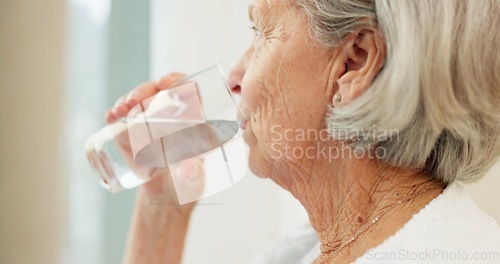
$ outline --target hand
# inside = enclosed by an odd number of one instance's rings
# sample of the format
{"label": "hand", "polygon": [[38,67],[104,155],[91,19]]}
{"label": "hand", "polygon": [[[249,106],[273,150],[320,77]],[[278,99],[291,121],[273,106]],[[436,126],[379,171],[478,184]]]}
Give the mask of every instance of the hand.
{"label": "hand", "polygon": [[[203,166],[202,161],[196,158],[185,160],[175,167],[165,168],[154,168],[140,167],[133,159],[127,132],[121,137],[117,137],[117,142],[124,157],[131,168],[140,178],[151,178],[151,180],[140,187],[139,194],[145,197],[148,203],[158,205],[170,205],[175,206],[179,205],[179,201],[178,197],[185,201],[186,199],[196,201],[202,193],[204,183]],[[161,91],[170,88],[185,76],[179,73],[175,73],[164,76],[157,82],[148,82],[138,86],[129,94],[119,99],[113,108],[108,110],[106,114],[106,123],[113,123],[122,118],[125,118],[131,109],[141,102],[155,95]],[[184,209],[189,210],[193,208],[194,202],[187,206],[183,206]],[[185,98],[185,100],[190,100],[190,98]],[[184,96],[193,96],[188,94]]]}

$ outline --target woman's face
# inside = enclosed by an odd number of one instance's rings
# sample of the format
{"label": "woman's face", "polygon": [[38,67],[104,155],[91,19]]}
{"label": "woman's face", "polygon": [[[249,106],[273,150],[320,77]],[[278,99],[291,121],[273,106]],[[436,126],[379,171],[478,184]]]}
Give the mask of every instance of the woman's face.
{"label": "woman's face", "polygon": [[313,143],[309,138],[299,137],[300,133],[311,129],[318,130],[325,128],[324,120],[329,102],[333,95],[333,85],[331,85],[334,51],[313,44],[308,34],[308,23],[306,15],[297,7],[281,3],[280,0],[257,0],[249,9],[251,19],[256,33],[252,44],[232,72],[228,82],[235,89],[241,88],[242,99],[241,108],[248,118],[244,134],[244,138],[250,149],[249,160],[250,169],[258,176],[271,178],[279,183],[286,184],[286,176],[296,170],[307,169],[312,160],[310,156],[299,152]]}

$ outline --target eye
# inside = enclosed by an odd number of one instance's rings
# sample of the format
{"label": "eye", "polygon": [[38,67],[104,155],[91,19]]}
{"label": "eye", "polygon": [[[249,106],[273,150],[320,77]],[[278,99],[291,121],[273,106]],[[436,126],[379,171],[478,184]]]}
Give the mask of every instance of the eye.
{"label": "eye", "polygon": [[261,30],[254,26],[251,26],[250,29],[254,31],[256,37],[261,37],[263,33],[262,32]]}

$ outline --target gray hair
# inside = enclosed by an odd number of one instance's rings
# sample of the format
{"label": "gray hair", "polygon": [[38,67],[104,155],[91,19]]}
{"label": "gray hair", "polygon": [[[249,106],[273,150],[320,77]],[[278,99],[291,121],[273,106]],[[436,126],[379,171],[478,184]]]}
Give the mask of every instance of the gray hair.
{"label": "gray hair", "polygon": [[[339,44],[343,37],[360,28],[367,26],[378,26],[382,32],[386,41],[387,55],[384,67],[366,92],[348,105],[337,108],[330,107],[327,123],[330,132],[333,136],[339,131],[354,136],[365,130],[368,137],[358,138],[353,145],[358,147],[377,146],[387,151],[380,160],[394,166],[418,169],[430,176],[443,182],[462,181],[470,182],[481,178],[500,156],[499,130],[500,116],[500,54],[497,50],[500,40],[498,28],[500,24],[500,2],[496,0],[458,0],[452,1],[418,0],[295,0],[305,11],[309,20],[311,36],[316,43],[332,47]],[[392,138],[382,140],[377,132],[387,128],[399,130],[398,139]]]}

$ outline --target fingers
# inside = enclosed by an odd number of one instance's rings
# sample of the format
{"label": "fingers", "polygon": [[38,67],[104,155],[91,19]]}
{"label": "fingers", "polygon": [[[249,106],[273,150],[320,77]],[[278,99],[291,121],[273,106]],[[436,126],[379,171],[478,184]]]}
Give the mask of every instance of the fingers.
{"label": "fingers", "polygon": [[128,110],[123,107],[122,105],[125,100],[125,97],[121,97],[115,104],[115,106],[111,109],[107,110],[105,117],[107,123],[112,123],[116,121],[120,118],[120,114]]}
{"label": "fingers", "polygon": [[123,96],[117,101],[112,111],[113,115],[118,118],[124,117],[128,113],[130,109],[125,102],[126,100],[125,96]]}
{"label": "fingers", "polygon": [[173,73],[163,77],[157,82],[148,82],[140,85],[133,89],[133,91],[126,96],[121,97],[116,103],[114,107],[106,112],[105,118],[107,123],[111,123],[115,122],[121,118],[126,117],[129,111],[134,107],[141,102],[163,90],[170,88],[178,81],[185,77],[185,75],[180,73]]}
{"label": "fingers", "polygon": [[105,117],[106,123],[109,124],[116,122],[118,118],[114,115],[112,109],[108,109],[106,112]]}
{"label": "fingers", "polygon": [[164,90],[172,87],[172,86],[183,78],[185,77],[185,75],[181,73],[172,73],[161,78],[158,82],[158,86],[160,90]]}
{"label": "fingers", "polygon": [[158,93],[159,89],[156,82],[147,82],[137,87],[127,96],[125,101],[124,102],[126,106],[130,109],[132,108],[139,103],[152,96]]}

